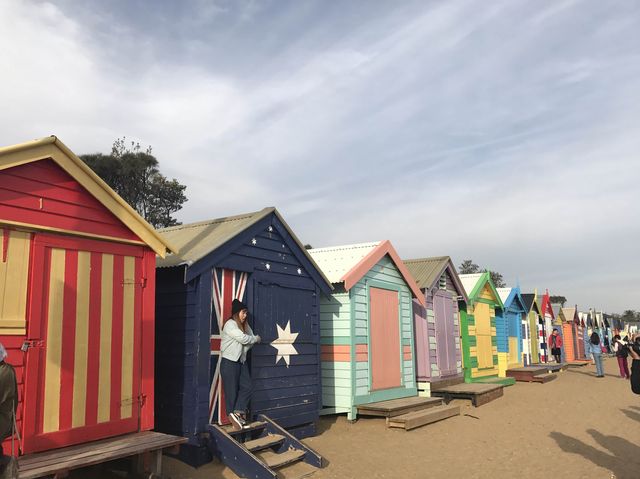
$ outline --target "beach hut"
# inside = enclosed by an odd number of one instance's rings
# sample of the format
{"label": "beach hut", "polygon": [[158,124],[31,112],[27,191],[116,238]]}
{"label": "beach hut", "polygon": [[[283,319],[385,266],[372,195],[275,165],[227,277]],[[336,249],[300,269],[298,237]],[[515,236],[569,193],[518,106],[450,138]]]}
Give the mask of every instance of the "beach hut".
{"label": "beach hut", "polygon": [[507,354],[499,353],[499,358],[500,376],[506,376],[506,370],[531,365],[530,337],[530,330],[527,312],[519,287],[512,288],[498,288],[497,290],[503,303],[507,329],[508,350]]}
{"label": "beach hut", "polygon": [[553,330],[555,317],[550,300],[550,296],[548,290],[546,290],[544,295],[540,296],[540,312],[544,327],[539,338],[540,342],[540,362],[545,363],[550,361],[550,352],[548,349],[547,341],[549,336]]}
{"label": "beach hut", "polygon": [[498,339],[496,331],[496,316],[503,317],[501,313],[503,305],[488,272],[483,273],[467,274],[459,276],[468,298],[467,309],[461,309],[460,315],[463,355],[463,364],[465,381],[471,382],[499,375],[498,355]]}
{"label": "beach hut", "polygon": [[187,437],[189,441],[182,451],[184,460],[197,464],[210,460],[205,437],[209,424],[223,424],[227,420],[220,377],[220,333],[225,320],[229,318],[233,299],[238,299],[247,304],[250,313],[249,322],[255,334],[260,335],[263,342],[252,347],[249,362],[254,387],[251,405],[253,415],[264,414],[298,437],[313,435],[321,404],[319,302],[319,293],[330,294],[331,286],[276,208],[265,208],[260,211],[161,229],[161,236],[179,248],[180,253],[157,259],[157,312],[156,366],[159,373],[156,383],[156,421],[158,430]]}
{"label": "beach hut", "polygon": [[526,308],[529,321],[530,333],[531,363],[536,364],[540,363],[540,336],[545,336],[544,325],[540,313],[537,300],[535,293],[523,293],[522,298]]}
{"label": "beach hut", "polygon": [[585,361],[584,336],[583,330],[576,306],[568,308],[562,308],[562,312],[566,322],[563,325],[563,330],[565,341],[565,348],[566,360],[570,362],[575,361]]}
{"label": "beach hut", "polygon": [[413,353],[414,343],[412,297],[424,306],[424,296],[389,241],[310,249],[309,253],[333,285],[334,293],[320,297],[320,330],[322,345],[323,404],[325,413],[347,413],[349,419],[355,419],[358,405],[413,396],[417,395]]}
{"label": "beach hut", "polygon": [[169,244],[125,202],[56,137],[51,137],[0,149],[0,289],[3,293],[0,309],[0,340],[9,350],[8,362],[15,366],[18,384],[17,426],[22,454],[53,449],[129,433],[149,430],[154,427],[154,322],[155,256],[165,257]]}
{"label": "beach hut", "polygon": [[468,299],[451,258],[447,256],[429,258],[404,260],[404,264],[415,279],[425,300],[425,306],[417,299],[413,299],[416,363],[416,376],[421,394],[429,394],[432,385],[444,382],[456,382],[464,380],[462,368],[462,352],[460,338],[459,308],[465,309]]}
{"label": "beach hut", "polygon": [[[551,305],[554,315],[554,319],[552,325],[553,329],[551,330],[549,334],[555,329],[557,329],[561,338],[563,342],[563,346],[561,349],[561,362],[567,362],[566,356],[567,350],[566,344],[570,341],[570,338],[566,338],[564,334],[565,333],[564,324],[566,323],[566,319],[564,315],[563,309],[560,304],[553,304]],[[551,352],[549,349],[549,359],[552,360]],[[547,337],[548,342],[549,337]]]}

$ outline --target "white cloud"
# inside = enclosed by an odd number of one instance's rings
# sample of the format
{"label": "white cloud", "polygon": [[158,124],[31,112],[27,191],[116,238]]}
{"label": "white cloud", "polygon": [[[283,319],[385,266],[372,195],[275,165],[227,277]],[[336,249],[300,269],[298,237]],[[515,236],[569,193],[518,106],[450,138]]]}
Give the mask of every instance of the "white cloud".
{"label": "white cloud", "polygon": [[65,6],[8,0],[0,4],[0,17],[13,19],[0,29],[0,103],[0,144],[8,144],[55,133],[76,152],[107,151],[114,138],[124,135],[153,147],[165,172],[187,184],[189,200],[180,218],[189,221],[277,205],[302,239],[316,246],[390,238],[404,256],[452,255],[457,262],[468,257],[502,272],[510,282],[519,278],[524,288],[547,287],[582,305],[619,309],[634,307],[630,289],[640,287],[636,249],[640,208],[637,111],[640,104],[640,22],[637,8],[625,3],[606,7],[587,2],[493,2],[490,7],[471,1],[362,7],[348,2],[336,4],[247,2],[242,4],[195,2],[179,12],[161,4],[151,13],[156,24],[125,10],[129,4],[91,12],[79,3]]}

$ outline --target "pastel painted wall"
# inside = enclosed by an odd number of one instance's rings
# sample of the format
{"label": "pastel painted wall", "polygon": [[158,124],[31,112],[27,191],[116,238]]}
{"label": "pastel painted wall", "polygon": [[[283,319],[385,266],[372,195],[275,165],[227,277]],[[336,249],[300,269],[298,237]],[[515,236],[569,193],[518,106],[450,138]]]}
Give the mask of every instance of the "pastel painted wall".
{"label": "pastel painted wall", "polygon": [[465,381],[469,382],[475,379],[490,376],[497,376],[499,372],[498,365],[498,352],[496,330],[496,307],[500,302],[492,292],[489,286],[485,285],[482,291],[475,298],[471,298],[466,310],[462,310],[460,315],[464,364],[464,373]]}
{"label": "pastel painted wall", "polygon": [[[348,292],[339,289],[329,297],[322,296],[320,307],[322,393],[324,412],[347,412],[349,420],[356,418],[356,405],[384,400],[417,395],[413,352],[414,346],[413,316],[411,291],[393,262],[386,255]],[[397,293],[398,302],[397,317],[390,321],[389,327],[397,327],[399,344],[396,349],[399,355],[399,386],[375,391],[376,380],[372,377],[378,360],[371,357],[377,353],[372,347],[371,314],[370,288],[378,288]]]}

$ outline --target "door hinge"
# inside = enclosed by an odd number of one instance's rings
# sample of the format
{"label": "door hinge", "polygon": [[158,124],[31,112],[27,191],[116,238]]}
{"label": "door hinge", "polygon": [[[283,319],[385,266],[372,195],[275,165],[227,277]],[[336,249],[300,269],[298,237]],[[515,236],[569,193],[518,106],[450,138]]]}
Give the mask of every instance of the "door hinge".
{"label": "door hinge", "polygon": [[26,352],[31,348],[40,348],[44,347],[44,340],[27,340],[25,341],[24,341],[21,347],[21,351]]}

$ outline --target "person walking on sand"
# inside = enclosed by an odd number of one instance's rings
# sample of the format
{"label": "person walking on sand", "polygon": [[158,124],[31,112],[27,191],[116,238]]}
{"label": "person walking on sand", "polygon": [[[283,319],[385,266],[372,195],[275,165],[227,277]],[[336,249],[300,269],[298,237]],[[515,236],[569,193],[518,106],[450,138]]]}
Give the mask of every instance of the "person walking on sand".
{"label": "person walking on sand", "polygon": [[554,357],[556,363],[561,364],[561,349],[563,344],[562,339],[557,328],[554,328],[551,334],[548,339],[548,345],[551,350],[551,353]]}
{"label": "person walking on sand", "polygon": [[600,339],[599,335],[594,331],[591,335],[589,344],[591,353],[593,357],[596,367],[596,377],[600,378],[604,377],[603,365],[602,360],[602,349],[600,343]]}
{"label": "person walking on sand", "polygon": [[640,334],[635,334],[632,338],[628,348],[629,354],[632,358],[631,373],[630,380],[632,392],[636,394],[640,394]]}
{"label": "person walking on sand", "polygon": [[261,341],[260,336],[255,335],[247,322],[248,307],[235,298],[232,303],[231,317],[224,325],[221,336],[221,366],[220,370],[225,398],[225,405],[228,416],[235,429],[242,429],[246,422],[246,415],[252,391],[252,382],[247,362],[247,354],[252,346]]}
{"label": "person walking on sand", "polygon": [[615,353],[618,363],[621,377],[625,379],[629,379],[630,375],[627,360],[629,353],[627,346],[623,342],[620,335],[615,335],[613,339],[613,349]]}
{"label": "person walking on sand", "polygon": [[16,376],[14,368],[5,361],[7,357],[7,352],[4,346],[0,342],[0,478],[8,477],[12,477],[13,473],[8,470],[12,461],[11,456],[5,456],[2,447],[2,442],[13,434],[14,416],[17,406],[18,401]]}

